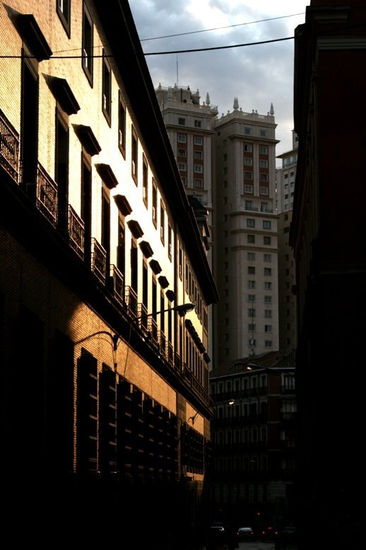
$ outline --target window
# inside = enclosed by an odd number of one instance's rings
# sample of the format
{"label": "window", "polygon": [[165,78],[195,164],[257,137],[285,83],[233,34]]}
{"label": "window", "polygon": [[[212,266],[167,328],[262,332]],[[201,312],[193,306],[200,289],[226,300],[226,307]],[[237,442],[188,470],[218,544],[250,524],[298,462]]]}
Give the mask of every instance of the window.
{"label": "window", "polygon": [[244,130],[244,132],[246,135],[250,135],[251,133],[251,128],[249,127],[245,127]]}
{"label": "window", "polygon": [[121,152],[125,157],[126,134],[126,109],[124,104],[122,100],[122,95],[119,90],[119,102],[118,125],[118,145]]}
{"label": "window", "polygon": [[22,70],[23,74],[21,96],[21,116],[22,120],[20,145],[21,149],[22,180],[26,190],[35,194],[35,185],[29,187],[25,184],[36,183],[38,148],[38,117],[39,95],[38,63],[32,59],[23,58],[22,63]]}
{"label": "window", "polygon": [[268,168],[268,160],[266,160],[260,159],[259,164],[260,167],[263,168]]}
{"label": "window", "polygon": [[253,164],[253,159],[250,157],[244,157],[244,166],[252,166]]}
{"label": "window", "polygon": [[256,315],[256,310],[253,308],[248,308],[248,317],[255,317]]}
{"label": "window", "polygon": [[260,154],[268,154],[268,146],[264,145],[260,145],[259,150]]}
{"label": "window", "polygon": [[201,160],[202,160],[202,151],[200,150],[194,150],[194,159]]}
{"label": "window", "polygon": [[264,317],[267,318],[272,318],[272,310],[265,309],[264,312]]}
{"label": "window", "polygon": [[194,187],[197,188],[201,188],[201,190],[204,186],[203,183],[203,179],[199,179],[195,178],[193,182],[194,183]]}
{"label": "window", "polygon": [[254,193],[254,189],[253,185],[245,184],[244,185],[244,193],[248,194],[252,194]]}
{"label": "window", "polygon": [[194,120],[194,126],[197,128],[201,128],[201,120]]}
{"label": "window", "polygon": [[194,137],[193,141],[195,145],[202,145],[203,143],[203,138],[200,136],[194,136]]}
{"label": "window", "polygon": [[87,264],[90,264],[91,244],[91,231],[92,209],[92,187],[91,164],[90,157],[83,153],[82,156],[81,190],[81,209],[80,213],[81,217],[84,222],[84,258]]}
{"label": "window", "polygon": [[187,138],[186,134],[184,134],[178,133],[177,135],[177,139],[178,143],[185,143],[187,142]]}
{"label": "window", "polygon": [[249,234],[247,236],[247,242],[252,244],[255,243],[255,235]]}
{"label": "window", "polygon": [[260,173],[260,181],[265,182],[269,181],[268,180],[268,174],[264,173]]}
{"label": "window", "polygon": [[272,303],[272,296],[270,295],[265,295],[264,298],[264,302],[265,304],[269,304]]}
{"label": "window", "polygon": [[265,333],[272,333],[272,325],[267,325],[267,323],[264,327],[265,331]]}
{"label": "window", "polygon": [[83,16],[82,39],[82,66],[85,73],[91,85],[93,84],[93,46],[94,48],[93,39],[93,23],[90,15],[84,2],[83,7]]}
{"label": "window", "polygon": [[68,202],[68,190],[69,168],[69,135],[68,126],[65,120],[58,110],[56,112],[56,124],[55,147],[55,180],[58,186],[58,224],[59,228],[65,231],[67,230]]}
{"label": "window", "polygon": [[203,165],[201,164],[194,164],[194,172],[197,173],[202,173],[203,171]]}
{"label": "window", "polygon": [[267,220],[263,220],[263,229],[271,229],[271,221]]}
{"label": "window", "polygon": [[[109,268],[110,260],[110,225],[111,221],[110,210],[110,193],[108,188],[103,184],[102,193],[102,205],[101,212],[102,216],[101,223],[101,243],[104,248],[106,252],[106,264]],[[109,270],[108,268],[108,274]]]}
{"label": "window", "polygon": [[57,12],[62,24],[64,27],[69,37],[70,37],[70,8],[71,0],[57,0]]}
{"label": "window", "polygon": [[253,280],[248,280],[248,288],[251,289],[255,289],[256,287],[256,282]]}
{"label": "window", "polygon": [[269,191],[268,187],[262,186],[260,188],[260,194],[263,195],[269,195]]}
{"label": "window", "polygon": [[152,220],[156,228],[157,224],[157,190],[155,182],[153,180],[152,195]]}
{"label": "window", "polygon": [[179,117],[178,120],[178,124],[181,125],[185,125],[185,118],[183,118]]}
{"label": "window", "polygon": [[249,219],[248,217],[247,222],[247,227],[249,227],[254,228],[255,226],[255,219]]}
{"label": "window", "polygon": [[256,297],[255,294],[248,294],[248,302],[254,302],[256,301]]}
{"label": "window", "polygon": [[250,171],[245,171],[244,174],[244,179],[247,180],[252,180],[253,178],[253,173]]}
{"label": "window", "polygon": [[168,254],[170,261],[172,258],[172,228],[170,224],[168,224]]}
{"label": "window", "polygon": [[131,245],[130,256],[130,264],[131,282],[131,286],[133,290],[137,293],[138,289],[138,253],[137,244],[135,240],[136,239],[132,239]]}
{"label": "window", "polygon": [[105,117],[109,125],[111,124],[111,70],[104,51],[103,50],[102,67],[102,110]]}
{"label": "window", "polygon": [[248,266],[248,274],[255,274],[255,268],[256,270],[255,266]]}
{"label": "window", "polygon": [[267,276],[271,276],[272,274],[272,269],[270,268],[264,268],[264,275]]}
{"label": "window", "polygon": [[145,260],[143,260],[142,281],[142,302],[146,309],[147,309],[148,305],[148,270],[147,265]]}
{"label": "window", "polygon": [[138,163],[138,143],[137,136],[133,127],[132,126],[131,133],[131,173],[134,180],[137,186]]}
{"label": "window", "polygon": [[252,152],[252,144],[244,144],[244,151],[247,152]]}
{"label": "window", "polygon": [[178,162],[178,168],[180,171],[184,171],[185,173],[186,169],[186,163],[184,163],[180,162],[179,164]]}
{"label": "window", "polygon": [[270,245],[271,243],[271,237],[269,236],[264,236],[263,239],[263,244],[266,245]]}
{"label": "window", "polygon": [[186,157],[186,149],[180,148],[178,148],[177,155],[179,157]]}
{"label": "window", "polygon": [[148,167],[147,162],[145,157],[144,156],[143,163],[143,181],[142,179],[143,187],[143,200],[146,207],[148,206]]}
{"label": "window", "polygon": [[124,277],[125,271],[125,232],[124,219],[120,214],[118,222],[118,233],[117,256],[117,267]]}
{"label": "window", "polygon": [[248,252],[247,255],[247,259],[250,261],[255,261],[256,257],[255,252]]}
{"label": "window", "polygon": [[265,137],[266,135],[266,130],[262,129],[260,129],[260,135],[261,137]]}
{"label": "window", "polygon": [[272,261],[272,257],[271,254],[264,254],[264,262],[270,262]]}
{"label": "window", "polygon": [[272,288],[272,282],[264,282],[264,289],[267,290],[271,290]]}
{"label": "window", "polygon": [[256,330],[256,324],[254,323],[249,323],[248,326],[248,332],[255,332]]}
{"label": "window", "polygon": [[165,209],[164,205],[162,201],[160,201],[160,238],[162,243],[165,244]]}

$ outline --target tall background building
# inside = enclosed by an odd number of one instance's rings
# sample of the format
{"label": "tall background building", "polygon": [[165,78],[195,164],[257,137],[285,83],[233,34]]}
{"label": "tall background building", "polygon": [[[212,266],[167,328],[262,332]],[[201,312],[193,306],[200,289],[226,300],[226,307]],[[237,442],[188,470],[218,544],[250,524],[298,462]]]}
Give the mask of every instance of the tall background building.
{"label": "tall background building", "polygon": [[242,111],[235,98],[233,111],[217,119],[215,125],[215,158],[216,162],[214,216],[214,275],[219,289],[220,299],[215,310],[214,355],[216,364],[278,349],[279,341],[278,312],[278,261],[277,216],[274,208],[275,196],[275,131],[276,127],[273,106],[267,114],[262,115],[254,111],[250,113]]}

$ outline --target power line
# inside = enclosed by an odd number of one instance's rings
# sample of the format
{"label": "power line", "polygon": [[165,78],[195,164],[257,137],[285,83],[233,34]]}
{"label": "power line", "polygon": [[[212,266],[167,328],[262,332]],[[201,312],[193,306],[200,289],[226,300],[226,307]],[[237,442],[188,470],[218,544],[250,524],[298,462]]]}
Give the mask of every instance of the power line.
{"label": "power line", "polygon": [[[219,50],[233,48],[252,46],[271,43],[290,40],[294,39],[294,36],[255,42],[212,47],[192,49],[178,50],[165,51],[153,52],[144,53],[145,56],[158,55],[164,55],[186,53],[191,53],[198,52]],[[56,56],[52,55],[48,60],[61,59],[81,59],[85,56],[81,55],[72,55],[66,56],[60,55]],[[12,59],[35,58],[35,56],[19,55],[0,55],[0,59]],[[94,55],[89,57],[94,59],[99,58],[109,58],[114,56],[107,54],[103,54],[101,55]]]}
{"label": "power line", "polygon": [[230,28],[238,27],[239,26],[243,26],[265,22],[286,18],[302,15],[305,13],[303,12],[281,16],[253,21],[246,22],[224,26],[217,27],[213,28],[199,30],[173,34],[154,37],[142,38],[139,40],[142,42],[175,37],[201,33]]}
{"label": "power line", "polygon": [[218,50],[225,49],[242,47],[258,45],[271,43],[283,41],[290,40],[294,39],[294,35],[290,37],[287,37],[262,41],[248,43],[236,44],[232,45],[211,47],[194,49],[178,50],[165,51],[144,53],[145,56],[158,55],[164,55],[186,53],[190,53],[208,51]]}

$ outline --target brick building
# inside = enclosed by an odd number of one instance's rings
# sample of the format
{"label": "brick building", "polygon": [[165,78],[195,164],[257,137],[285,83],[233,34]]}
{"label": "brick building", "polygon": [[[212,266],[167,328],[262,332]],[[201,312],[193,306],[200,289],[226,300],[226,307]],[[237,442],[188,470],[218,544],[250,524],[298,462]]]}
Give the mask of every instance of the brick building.
{"label": "brick building", "polygon": [[[188,533],[196,523],[205,488],[206,451],[209,445],[211,408],[208,393],[208,305],[218,299],[195,217],[181,182],[128,4],[119,0],[105,9],[105,3],[79,0],[50,2],[14,0],[0,3],[1,60],[0,107],[0,350],[2,398],[2,483],[7,501],[7,522],[15,529],[20,514],[24,532],[14,529],[13,535],[41,542],[46,523],[61,537],[80,537],[80,541],[122,541],[144,525],[150,538],[168,525]],[[194,311],[179,306],[194,303]]]}

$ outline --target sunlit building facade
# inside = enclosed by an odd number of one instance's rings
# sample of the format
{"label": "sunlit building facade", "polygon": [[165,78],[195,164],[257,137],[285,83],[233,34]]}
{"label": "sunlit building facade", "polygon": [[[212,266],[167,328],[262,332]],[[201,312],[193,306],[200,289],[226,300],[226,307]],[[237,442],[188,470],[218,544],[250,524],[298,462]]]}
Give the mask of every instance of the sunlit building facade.
{"label": "sunlit building facade", "polygon": [[[130,533],[144,520],[156,535],[157,517],[165,513],[173,526],[183,521],[194,527],[204,488],[207,451],[209,446],[211,409],[208,393],[209,338],[208,306],[218,298],[196,221],[181,182],[131,14],[126,2],[115,1],[106,9],[104,3],[78,0],[52,2],[13,0],[0,4],[1,61],[0,106],[0,254],[0,323],[2,386],[3,471],[10,518],[18,506],[19,492],[35,536],[39,535],[34,517],[58,526],[63,511],[61,536],[70,534],[113,542],[117,536],[116,527]],[[99,520],[90,528],[94,513]],[[34,506],[35,492],[41,505]]]}

